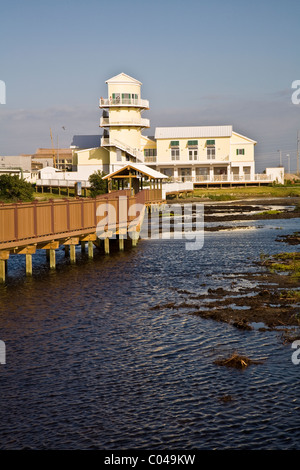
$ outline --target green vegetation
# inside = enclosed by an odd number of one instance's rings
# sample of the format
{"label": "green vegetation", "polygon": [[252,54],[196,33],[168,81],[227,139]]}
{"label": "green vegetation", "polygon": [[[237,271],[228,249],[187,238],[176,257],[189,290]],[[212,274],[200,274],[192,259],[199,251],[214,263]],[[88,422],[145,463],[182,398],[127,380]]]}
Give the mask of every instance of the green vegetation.
{"label": "green vegetation", "polygon": [[291,253],[282,253],[276,254],[269,258],[266,263],[272,272],[273,271],[286,272],[293,277],[300,278],[300,252],[293,252]]}
{"label": "green vegetation", "polygon": [[201,198],[208,198],[212,200],[234,200],[248,198],[253,198],[282,197],[300,197],[300,185],[295,184],[293,185],[277,185],[244,187],[211,188],[208,189],[204,188],[194,189],[193,196]]}
{"label": "green vegetation", "polygon": [[260,212],[256,215],[274,215],[279,214],[282,212],[279,210],[268,210],[266,211]]}
{"label": "green vegetation", "polygon": [[89,176],[89,181],[91,185],[90,190],[90,196],[92,197],[96,197],[97,195],[104,194],[108,192],[108,189],[107,180],[103,180],[103,176],[106,174],[102,171],[98,170],[98,171]]}
{"label": "green vegetation", "polygon": [[34,190],[32,184],[20,178],[16,175],[9,175],[5,174],[0,176],[0,200],[4,202],[30,201],[34,200]]}
{"label": "green vegetation", "polygon": [[52,192],[48,192],[44,191],[43,193],[39,192],[35,192],[34,194],[34,198],[40,201],[46,201],[50,199],[60,199],[71,198],[73,199],[75,195],[73,190],[69,189],[69,194],[68,196],[67,191],[63,191],[61,188],[60,195],[57,189],[52,188]]}
{"label": "green vegetation", "polygon": [[300,301],[300,291],[294,290],[285,290],[280,293],[280,298],[285,299],[293,300],[296,301]]}

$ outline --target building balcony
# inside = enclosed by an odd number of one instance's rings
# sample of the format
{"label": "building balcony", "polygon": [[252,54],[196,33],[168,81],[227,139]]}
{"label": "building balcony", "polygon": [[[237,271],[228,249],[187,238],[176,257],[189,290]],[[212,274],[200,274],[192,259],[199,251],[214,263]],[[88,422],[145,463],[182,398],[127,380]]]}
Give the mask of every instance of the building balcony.
{"label": "building balcony", "polygon": [[99,101],[99,107],[101,108],[118,107],[135,107],[143,109],[149,109],[149,101],[147,100],[136,98],[138,99],[132,98],[126,98],[118,97],[116,98],[112,98],[108,99],[102,98]]}
{"label": "building balcony", "polygon": [[144,156],[144,161],[145,165],[147,163],[156,163],[157,159],[157,157],[155,156]]}
{"label": "building balcony", "polygon": [[151,120],[142,118],[138,119],[130,120],[123,120],[115,121],[111,119],[108,117],[101,117],[100,120],[100,127],[113,127],[113,126],[117,127],[121,126],[128,127],[135,127],[150,128],[150,121]]}

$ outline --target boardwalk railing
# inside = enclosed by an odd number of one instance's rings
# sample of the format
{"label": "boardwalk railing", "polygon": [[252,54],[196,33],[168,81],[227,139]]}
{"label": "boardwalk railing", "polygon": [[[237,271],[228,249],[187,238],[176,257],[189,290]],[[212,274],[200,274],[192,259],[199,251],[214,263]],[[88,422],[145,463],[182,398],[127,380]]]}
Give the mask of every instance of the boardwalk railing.
{"label": "boardwalk railing", "polygon": [[[131,206],[138,204],[147,204],[161,201],[161,189],[146,189],[133,196],[129,195],[129,190],[117,191],[92,198],[61,199],[45,201],[37,201],[26,203],[4,204],[0,205],[0,250],[13,248],[31,244],[36,244],[50,240],[55,240],[88,233],[95,233],[101,221],[105,220],[104,231],[112,230],[112,225],[117,231],[119,226],[120,200],[122,200],[123,207],[126,200],[127,225],[136,217]],[[107,210],[108,206],[114,208],[115,214]]]}
{"label": "boardwalk railing", "polygon": [[6,274],[6,264],[11,254],[26,254],[26,275],[32,275],[32,255],[39,249],[45,249],[50,263],[50,268],[56,269],[55,251],[60,245],[64,245],[66,256],[70,256],[71,263],[75,263],[75,246],[81,243],[81,249],[85,251],[85,243],[88,243],[88,257],[93,258],[93,245],[99,246],[103,243],[105,253],[109,254],[109,239],[114,238],[119,238],[119,249],[124,250],[124,239],[131,238],[133,246],[137,243],[147,204],[162,203],[162,189],[145,189],[132,196],[129,190],[116,191],[93,198],[64,199],[44,201],[36,201],[28,203],[0,204],[0,282],[4,283]]}

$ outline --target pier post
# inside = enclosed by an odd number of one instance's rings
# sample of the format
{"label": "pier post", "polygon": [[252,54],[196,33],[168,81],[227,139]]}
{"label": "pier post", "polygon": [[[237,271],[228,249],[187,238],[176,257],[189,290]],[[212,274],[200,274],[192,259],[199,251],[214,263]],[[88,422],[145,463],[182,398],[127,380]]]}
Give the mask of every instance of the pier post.
{"label": "pier post", "polygon": [[79,237],[70,237],[64,241],[65,249],[68,247],[67,249],[70,254],[70,260],[71,264],[75,264],[76,262],[76,252],[75,248],[79,243]]}
{"label": "pier post", "polygon": [[119,249],[120,251],[124,251],[124,239],[122,235],[119,235]]}
{"label": "pier post", "polygon": [[131,232],[132,246],[137,246],[138,241],[139,237],[139,232],[137,231],[133,231]]}
{"label": "pier post", "polygon": [[69,257],[70,253],[69,245],[65,245],[64,247],[65,253],[65,257]]}
{"label": "pier post", "polygon": [[32,254],[27,254],[25,255],[26,257],[26,274],[27,276],[31,276],[32,274]]}
{"label": "pier post", "polygon": [[38,248],[40,249],[44,249],[46,250],[46,254],[47,260],[48,260],[50,265],[50,269],[55,269],[56,267],[56,255],[55,250],[59,248],[59,241],[53,241],[55,240],[49,242],[45,242],[38,244]]}
{"label": "pier post", "polygon": [[85,253],[85,244],[86,246],[85,241],[81,241],[81,252],[84,253]]}
{"label": "pier post", "polygon": [[56,269],[56,254],[55,249],[49,249],[49,255],[50,265],[50,269]]}
{"label": "pier post", "polygon": [[104,240],[104,250],[105,254],[109,254],[110,250],[109,243],[109,239],[107,236]]}
{"label": "pier post", "polygon": [[4,259],[0,259],[0,282],[3,283],[5,282],[5,276],[6,272],[5,265],[6,261]]}
{"label": "pier post", "polygon": [[75,245],[73,244],[71,245],[70,246],[70,260],[72,264],[75,264],[76,262],[76,256]]}
{"label": "pier post", "polygon": [[5,283],[7,268],[7,262],[9,258],[10,252],[9,250],[1,250],[0,253],[0,283]]}
{"label": "pier post", "polygon": [[90,240],[88,242],[88,256],[91,260],[93,257],[93,242],[94,241]]}

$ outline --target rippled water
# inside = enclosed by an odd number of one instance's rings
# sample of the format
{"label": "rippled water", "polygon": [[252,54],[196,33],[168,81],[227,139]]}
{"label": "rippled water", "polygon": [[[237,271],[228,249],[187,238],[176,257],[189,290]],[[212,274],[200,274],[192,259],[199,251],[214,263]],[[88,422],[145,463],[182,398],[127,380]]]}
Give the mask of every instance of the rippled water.
{"label": "rippled water", "polygon": [[[57,255],[58,268],[50,273],[43,251],[33,257],[34,278],[24,278],[25,260],[20,256],[9,259],[8,284],[0,287],[0,339],[6,342],[6,365],[0,365],[1,395],[0,444],[2,449],[246,449],[300,449],[300,365],[294,365],[291,360],[292,350],[290,345],[283,345],[277,332],[242,331],[228,325],[203,319],[187,309],[150,308],[183,299],[182,290],[198,294],[207,292],[210,287],[228,288],[234,279],[241,288],[250,283],[241,275],[249,270],[258,270],[251,262],[258,259],[261,252],[271,253],[296,249],[275,241],[276,236],[297,231],[297,219],[258,222],[258,229],[244,230],[207,233],[203,250],[185,251],[185,240],[141,240],[137,247],[105,256],[95,251],[95,260],[89,260],[78,251],[76,265],[72,267],[61,249]],[[266,358],[262,364],[251,366],[243,371],[216,366],[214,360],[230,355],[234,350],[255,359]],[[231,395],[231,402],[221,401],[225,395]]]}

